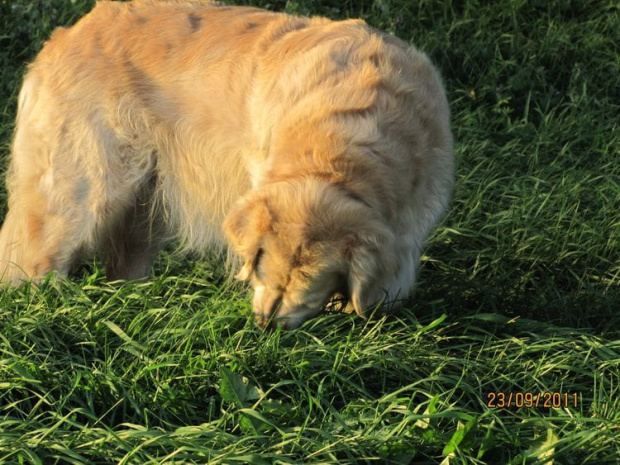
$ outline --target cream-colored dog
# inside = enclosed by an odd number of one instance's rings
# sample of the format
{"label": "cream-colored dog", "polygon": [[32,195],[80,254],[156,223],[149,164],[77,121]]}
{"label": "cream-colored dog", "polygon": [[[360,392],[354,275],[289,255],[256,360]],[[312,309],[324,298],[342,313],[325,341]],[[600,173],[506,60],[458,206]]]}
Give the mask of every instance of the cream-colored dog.
{"label": "cream-colored dog", "polygon": [[109,279],[147,277],[155,253],[173,236],[188,250],[224,249],[226,235],[242,267],[237,278],[253,282],[254,310],[259,325],[278,324],[291,329],[318,313],[335,293],[344,294],[357,313],[384,298],[408,297],[413,287],[424,242],[449,202],[453,184],[453,148],[447,100],[440,78],[426,56],[398,39],[374,30],[359,20],[339,21],[289,16],[256,9],[186,1],[137,1],[130,3],[103,2],[71,28],[57,30],[28,70],[19,98],[18,117],[8,178],[9,210],[0,234],[0,277],[9,284],[40,278],[53,269],[64,275],[82,254],[104,249]]}

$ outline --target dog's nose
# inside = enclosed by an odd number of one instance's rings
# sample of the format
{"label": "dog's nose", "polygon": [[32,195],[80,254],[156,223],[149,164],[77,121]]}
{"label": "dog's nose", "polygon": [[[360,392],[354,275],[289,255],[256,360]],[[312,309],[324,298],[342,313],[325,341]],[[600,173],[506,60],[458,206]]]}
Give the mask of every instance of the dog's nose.
{"label": "dog's nose", "polygon": [[256,324],[260,329],[264,331],[271,328],[269,319],[264,317],[262,314],[255,314],[255,318],[254,319]]}
{"label": "dog's nose", "polygon": [[275,329],[280,326],[286,329],[286,325],[276,317],[266,317],[262,314],[255,314],[255,322],[258,327],[263,331],[270,331]]}

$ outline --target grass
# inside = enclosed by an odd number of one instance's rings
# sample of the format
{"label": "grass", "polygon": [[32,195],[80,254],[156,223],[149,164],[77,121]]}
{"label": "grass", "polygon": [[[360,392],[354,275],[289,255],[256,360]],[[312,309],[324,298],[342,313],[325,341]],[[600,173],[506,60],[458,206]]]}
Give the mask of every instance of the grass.
{"label": "grass", "polygon": [[[377,309],[369,320],[327,313],[292,332],[260,333],[251,322],[249,293],[225,282],[219,261],[187,262],[162,253],[151,281],[140,284],[107,283],[97,262],[87,264],[71,282],[0,292],[0,463],[367,463],[612,464],[620,462],[620,83],[620,8],[611,1],[433,0],[309,1],[258,1],[251,4],[302,14],[325,14],[335,18],[357,16],[424,49],[442,70],[450,96],[458,159],[457,187],[451,210],[429,244],[415,300],[404,310]],[[71,24],[92,5],[85,0],[25,2],[0,0],[0,155],[8,158],[17,94],[25,63],[33,58],[54,26]],[[570,393],[570,405],[498,408],[487,405],[495,393]]]}

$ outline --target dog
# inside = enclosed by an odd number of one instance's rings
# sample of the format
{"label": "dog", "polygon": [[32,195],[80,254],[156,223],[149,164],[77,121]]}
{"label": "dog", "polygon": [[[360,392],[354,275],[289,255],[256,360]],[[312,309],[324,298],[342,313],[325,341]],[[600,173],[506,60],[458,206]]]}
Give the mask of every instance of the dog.
{"label": "dog", "polygon": [[425,240],[448,206],[454,182],[454,159],[449,108],[442,80],[427,56],[399,39],[373,29],[362,21],[299,17],[248,7],[235,7],[195,1],[136,0],[130,3],[102,2],[70,28],[57,29],[27,71],[18,100],[18,111],[7,182],[9,209],[0,233],[0,279],[9,286],[39,280],[52,270],[64,277],[79,258],[103,250],[108,280],[147,278],[156,253],[174,238],[182,251],[221,251],[230,267],[240,269],[236,278],[253,284],[253,311],[259,327],[295,328],[320,312],[334,294],[347,297],[347,309],[363,316],[365,309],[385,299],[406,298],[413,291]]}

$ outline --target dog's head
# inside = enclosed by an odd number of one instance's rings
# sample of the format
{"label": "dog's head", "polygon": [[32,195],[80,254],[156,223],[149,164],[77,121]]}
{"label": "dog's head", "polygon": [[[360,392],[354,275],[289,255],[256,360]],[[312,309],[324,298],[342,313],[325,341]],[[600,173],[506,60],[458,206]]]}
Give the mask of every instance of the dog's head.
{"label": "dog's head", "polygon": [[362,316],[364,307],[374,299],[372,286],[378,282],[385,271],[385,263],[390,263],[392,234],[382,218],[365,202],[336,185],[314,180],[305,181],[274,183],[251,193],[235,206],[226,218],[224,228],[234,248],[242,259],[243,265],[236,278],[251,281],[254,289],[253,309],[258,325],[263,328],[279,325],[287,329],[295,328],[308,319],[318,314],[336,293],[348,297],[349,305]]}

